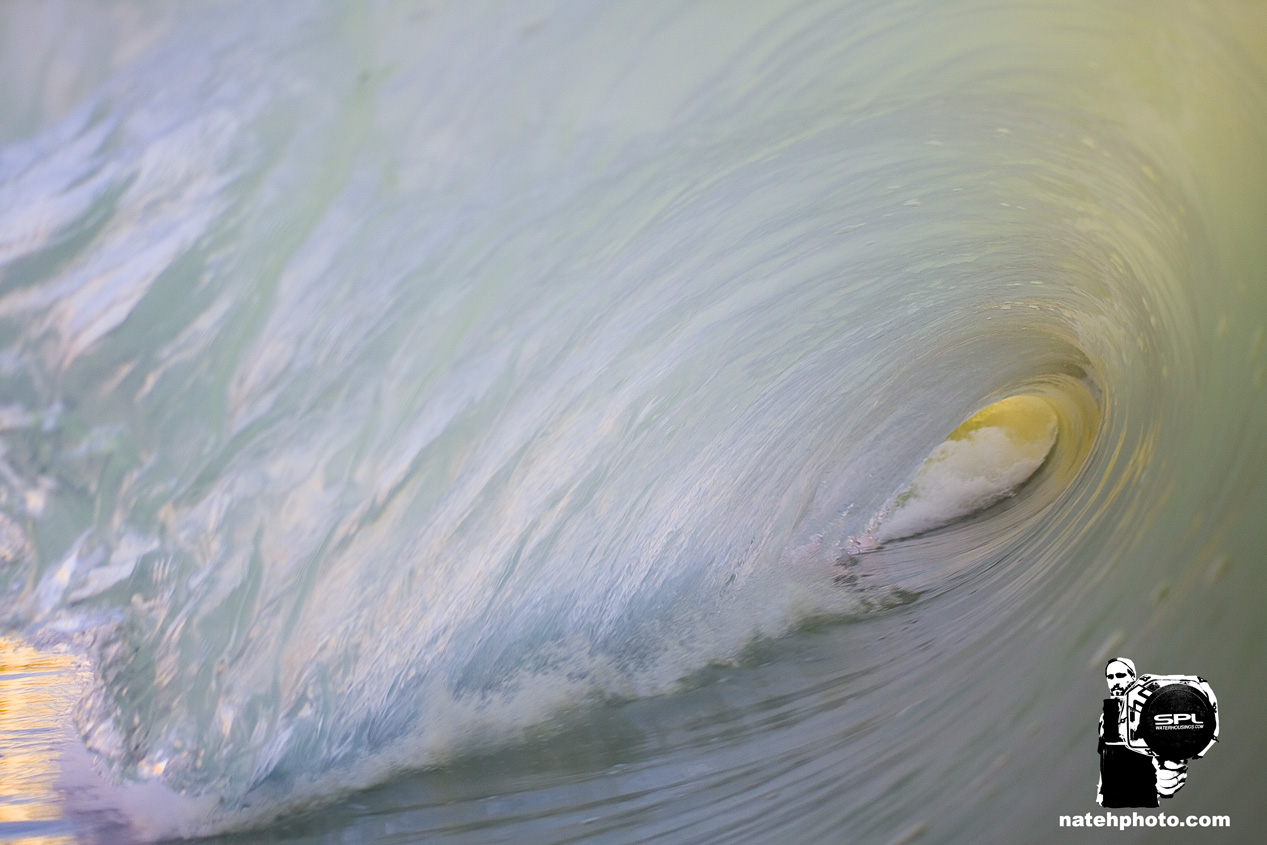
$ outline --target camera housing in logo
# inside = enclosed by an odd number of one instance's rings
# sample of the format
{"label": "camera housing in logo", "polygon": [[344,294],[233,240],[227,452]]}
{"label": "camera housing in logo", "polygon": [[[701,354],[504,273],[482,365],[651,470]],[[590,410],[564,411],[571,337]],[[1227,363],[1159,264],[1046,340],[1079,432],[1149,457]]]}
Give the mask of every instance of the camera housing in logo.
{"label": "camera housing in logo", "polygon": [[1141,675],[1127,689],[1124,695],[1126,706],[1122,708],[1119,723],[1120,736],[1126,737],[1126,746],[1135,752],[1175,762],[1201,757],[1217,742],[1219,729],[1217,701],[1212,689],[1205,680],[1197,676],[1175,675]]}

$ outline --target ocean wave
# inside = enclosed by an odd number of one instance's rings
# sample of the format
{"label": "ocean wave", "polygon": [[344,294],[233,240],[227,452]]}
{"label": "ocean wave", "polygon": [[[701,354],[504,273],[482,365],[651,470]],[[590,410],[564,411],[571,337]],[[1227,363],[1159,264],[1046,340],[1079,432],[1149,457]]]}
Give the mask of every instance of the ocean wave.
{"label": "ocean wave", "polygon": [[[76,81],[83,101],[0,151],[0,370],[6,393],[0,460],[5,624],[35,641],[68,640],[94,658],[97,682],[76,716],[86,744],[119,783],[189,809],[147,822],[156,834],[237,828],[392,776],[513,745],[564,713],[695,690],[702,674],[743,663],[756,642],[921,607],[962,610],[969,582],[981,606],[944,624],[978,645],[979,613],[998,611],[991,630],[1068,615],[1071,602],[1104,584],[1111,561],[1137,573],[1189,490],[1261,474],[1262,303],[1246,287],[1254,266],[1234,160],[1244,185],[1262,185],[1267,75],[1237,38],[1262,41],[1261,14],[1245,9],[1242,31],[1175,7],[1153,19],[1071,2],[983,25],[992,4],[967,4],[936,25],[906,3],[847,11],[807,4],[726,17],[674,6],[633,22],[628,11],[377,7],[222,15],[205,6],[165,9],[99,82]],[[971,422],[1018,399],[1038,422],[1023,435]],[[1143,59],[1154,42],[1179,44],[1175,66]],[[916,679],[936,675],[920,656],[897,657]],[[1224,446],[1188,439],[1237,429]],[[1086,26],[1075,39],[1046,17]],[[117,800],[145,817],[147,798]]]}

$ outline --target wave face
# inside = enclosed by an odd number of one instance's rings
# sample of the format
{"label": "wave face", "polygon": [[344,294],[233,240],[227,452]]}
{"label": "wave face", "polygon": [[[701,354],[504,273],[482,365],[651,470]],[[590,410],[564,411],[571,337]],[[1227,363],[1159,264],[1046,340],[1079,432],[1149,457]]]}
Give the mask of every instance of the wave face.
{"label": "wave face", "polygon": [[[96,682],[75,716],[84,743],[116,789],[161,788],[189,799],[176,819],[137,803],[136,835],[239,828],[411,770],[460,765],[596,719],[617,751],[570,759],[573,789],[522,786],[521,815],[443,817],[451,834],[476,823],[555,838],[591,816],[613,841],[677,829],[693,838],[990,833],[1094,808],[1092,740],[1105,651],[1129,652],[1145,672],[1201,672],[1218,691],[1228,742],[1195,766],[1183,795],[1204,811],[1260,817],[1246,772],[1267,748],[1253,697],[1263,692],[1262,515],[1266,510],[1267,16],[1259,3],[957,3],[602,4],[8,4],[0,12],[0,529],[0,624],[34,642],[67,642],[93,659]],[[960,421],[1013,394],[1042,395],[1058,416],[1057,444],[1036,475],[995,507],[853,561],[846,547]]]}

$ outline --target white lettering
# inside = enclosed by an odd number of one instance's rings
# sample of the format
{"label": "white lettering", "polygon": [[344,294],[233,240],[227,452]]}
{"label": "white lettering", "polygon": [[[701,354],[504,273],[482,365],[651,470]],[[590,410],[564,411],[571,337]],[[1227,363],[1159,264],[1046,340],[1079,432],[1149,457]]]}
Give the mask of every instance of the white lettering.
{"label": "white lettering", "polygon": [[1107,811],[1099,815],[1088,813],[1084,815],[1059,815],[1058,820],[1060,827],[1111,827],[1123,830],[1133,827],[1231,827],[1230,816],[1188,815],[1182,819],[1159,810],[1156,815],[1145,816],[1136,811],[1130,814],[1116,815]]}
{"label": "white lettering", "polygon": [[1163,713],[1154,715],[1154,724],[1159,727],[1164,726],[1179,726],[1186,722],[1195,727],[1202,727],[1204,723],[1198,720],[1196,714],[1188,713],[1179,713],[1171,714]]}

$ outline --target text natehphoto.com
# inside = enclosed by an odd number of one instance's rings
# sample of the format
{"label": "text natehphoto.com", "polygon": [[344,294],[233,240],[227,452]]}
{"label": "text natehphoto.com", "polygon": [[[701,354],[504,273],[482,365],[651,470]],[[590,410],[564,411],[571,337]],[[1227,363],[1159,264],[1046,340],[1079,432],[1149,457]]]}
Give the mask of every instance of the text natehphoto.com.
{"label": "text natehphoto.com", "polygon": [[1211,827],[1226,828],[1231,826],[1229,815],[1188,815],[1183,818],[1163,812],[1144,814],[1137,812],[1117,814],[1110,812],[1095,814],[1089,812],[1081,815],[1059,815],[1059,827],[1108,827],[1122,829],[1145,827],[1177,827],[1204,828]]}

